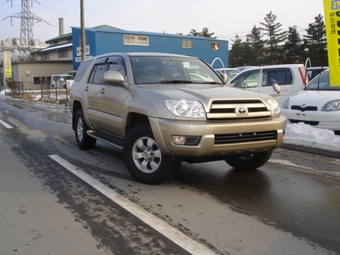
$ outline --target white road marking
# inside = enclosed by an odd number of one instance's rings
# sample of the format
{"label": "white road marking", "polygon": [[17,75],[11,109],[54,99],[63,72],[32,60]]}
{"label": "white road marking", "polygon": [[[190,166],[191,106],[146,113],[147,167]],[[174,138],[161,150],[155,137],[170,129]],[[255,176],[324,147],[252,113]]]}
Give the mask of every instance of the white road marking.
{"label": "white road marking", "polygon": [[4,126],[8,129],[12,129],[13,127],[8,124],[0,119],[0,124],[2,124]]}
{"label": "white road marking", "polygon": [[50,159],[51,158],[71,172],[84,181],[96,189],[107,197],[138,218],[175,243],[187,251],[192,254],[209,255],[217,255],[209,249],[181,232],[143,209],[117,193],[105,185],[84,172],[64,159],[57,155],[49,155]]}

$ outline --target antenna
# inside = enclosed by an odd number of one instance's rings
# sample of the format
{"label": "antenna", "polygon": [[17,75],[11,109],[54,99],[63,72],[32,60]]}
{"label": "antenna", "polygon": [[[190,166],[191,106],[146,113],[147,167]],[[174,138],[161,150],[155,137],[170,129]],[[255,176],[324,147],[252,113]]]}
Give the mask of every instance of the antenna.
{"label": "antenna", "polygon": [[[8,16],[12,19],[13,18],[20,18],[21,20],[20,37],[20,42],[18,46],[19,54],[19,59],[24,60],[26,60],[30,58],[30,53],[34,50],[35,46],[34,41],[33,35],[33,31],[34,19],[38,22],[42,22],[42,21],[50,25],[50,24],[30,11],[30,0],[21,0],[21,11],[22,12]],[[33,0],[31,0],[31,6],[33,6]],[[34,0],[35,2],[40,3],[38,2]],[[9,17],[5,18],[6,19]]]}

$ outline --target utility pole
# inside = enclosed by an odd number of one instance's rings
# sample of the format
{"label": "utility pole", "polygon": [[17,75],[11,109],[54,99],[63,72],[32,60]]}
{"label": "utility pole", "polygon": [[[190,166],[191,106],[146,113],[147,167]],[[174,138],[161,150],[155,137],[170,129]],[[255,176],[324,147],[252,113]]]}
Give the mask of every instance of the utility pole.
{"label": "utility pole", "polygon": [[80,12],[81,20],[81,57],[83,62],[85,59],[86,54],[84,53],[86,52],[85,45],[85,35],[84,18],[84,0],[80,0],[81,14]]}
{"label": "utility pole", "polygon": [[[48,24],[50,25],[50,24],[30,11],[30,5],[29,0],[21,0],[21,12],[13,15],[9,16],[11,19],[14,18],[20,18],[21,20],[20,37],[20,42],[18,46],[19,54],[19,59],[24,60],[28,59],[30,57],[30,53],[32,52],[35,47],[35,44],[33,36],[33,24],[36,19],[38,23],[43,21]],[[32,2],[32,7],[33,5],[33,0],[31,0]],[[9,17],[5,18],[6,19]]]}

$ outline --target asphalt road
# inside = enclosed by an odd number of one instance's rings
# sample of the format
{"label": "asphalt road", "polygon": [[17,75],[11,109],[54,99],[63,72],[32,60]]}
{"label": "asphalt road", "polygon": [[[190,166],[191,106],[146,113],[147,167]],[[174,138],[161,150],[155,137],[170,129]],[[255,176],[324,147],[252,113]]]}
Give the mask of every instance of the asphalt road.
{"label": "asphalt road", "polygon": [[71,117],[67,107],[8,99],[0,101],[0,217],[0,254],[231,254],[340,254],[340,175],[340,160],[335,157],[328,157],[317,152],[309,153],[297,148],[276,150],[269,162],[255,172],[236,172],[223,161],[200,164],[182,164],[181,170],[176,178],[162,185],[152,186],[137,183],[127,172],[120,153],[108,145],[99,142],[93,150],[81,151],[76,147],[71,126]]}

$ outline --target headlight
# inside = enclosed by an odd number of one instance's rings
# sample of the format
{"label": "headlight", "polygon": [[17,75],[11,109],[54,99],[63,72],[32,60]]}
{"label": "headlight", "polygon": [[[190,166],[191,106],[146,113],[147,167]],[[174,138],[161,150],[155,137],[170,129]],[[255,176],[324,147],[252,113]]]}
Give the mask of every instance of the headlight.
{"label": "headlight", "polygon": [[340,100],[335,100],[331,101],[325,104],[322,109],[321,111],[339,111],[340,109]]}
{"label": "headlight", "polygon": [[280,115],[281,111],[281,109],[279,105],[279,104],[276,99],[272,98],[268,98],[267,101],[269,103],[272,115]]}
{"label": "headlight", "polygon": [[283,107],[283,109],[288,109],[289,105],[289,98],[284,102]]}
{"label": "headlight", "polygon": [[206,118],[206,114],[203,105],[198,101],[190,101],[182,99],[180,100],[165,100],[165,103],[170,112],[177,116],[181,117],[192,118]]}

